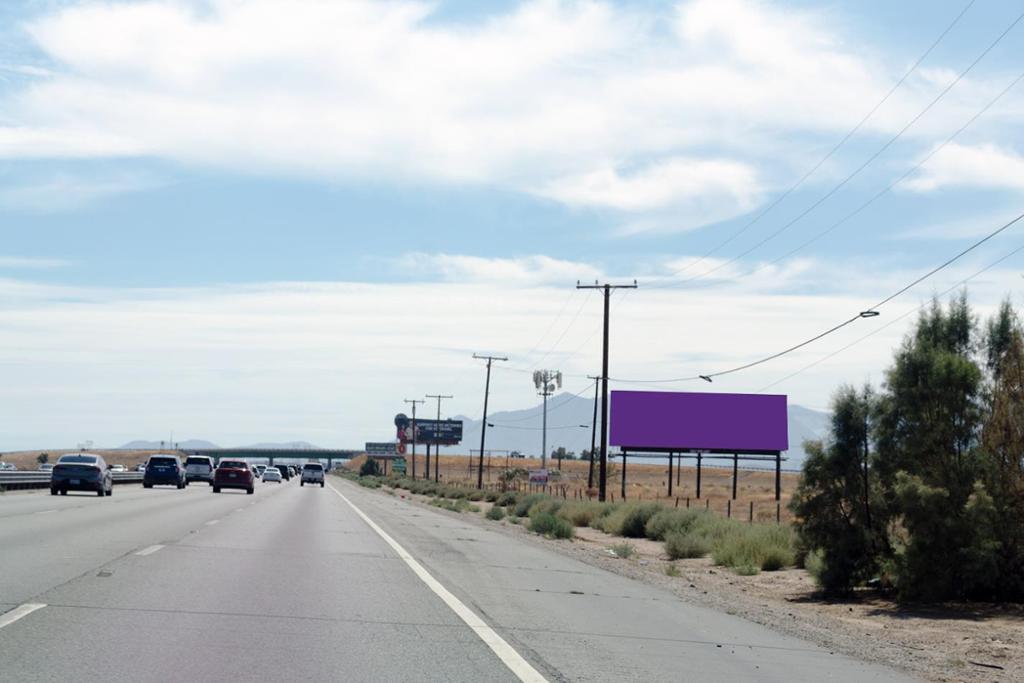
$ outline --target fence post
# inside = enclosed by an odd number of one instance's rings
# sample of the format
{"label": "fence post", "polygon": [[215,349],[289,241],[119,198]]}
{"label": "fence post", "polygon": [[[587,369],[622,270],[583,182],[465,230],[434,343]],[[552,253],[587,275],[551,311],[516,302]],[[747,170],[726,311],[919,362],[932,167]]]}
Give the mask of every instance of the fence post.
{"label": "fence post", "polygon": [[686,509],[689,509],[690,507],[690,497],[686,497]]}
{"label": "fence post", "polygon": [[709,510],[710,502],[710,500],[709,499],[705,499],[706,506],[706,510]]}
{"label": "fence post", "polygon": [[679,498],[677,495],[675,498],[675,502],[674,507],[677,508],[678,508],[679,504]]}
{"label": "fence post", "polygon": [[749,517],[748,522],[752,524],[753,518],[753,509],[754,505],[753,501],[750,501],[749,506]]}
{"label": "fence post", "polygon": [[727,501],[727,518],[731,519],[731,506],[732,500],[730,499],[728,500]]}
{"label": "fence post", "polygon": [[781,523],[781,504],[778,502],[776,502],[776,521],[777,523]]}

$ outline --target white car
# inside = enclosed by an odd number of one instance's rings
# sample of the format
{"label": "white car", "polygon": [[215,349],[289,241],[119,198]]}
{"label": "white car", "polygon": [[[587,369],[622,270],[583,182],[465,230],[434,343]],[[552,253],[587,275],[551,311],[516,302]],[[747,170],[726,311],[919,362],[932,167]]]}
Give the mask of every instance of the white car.
{"label": "white car", "polygon": [[278,483],[282,483],[282,477],[280,471],[277,467],[269,467],[264,470],[262,478],[262,482],[274,481]]}
{"label": "white car", "polygon": [[38,471],[50,472],[54,469],[54,464],[48,463],[39,464]]}
{"label": "white car", "polygon": [[111,466],[111,472],[127,472],[127,467],[122,464],[115,464]]}

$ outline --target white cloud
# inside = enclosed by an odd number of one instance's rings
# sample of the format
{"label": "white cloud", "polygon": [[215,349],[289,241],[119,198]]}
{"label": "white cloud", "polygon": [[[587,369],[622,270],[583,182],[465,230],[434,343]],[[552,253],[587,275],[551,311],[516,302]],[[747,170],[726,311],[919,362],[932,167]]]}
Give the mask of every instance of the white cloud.
{"label": "white cloud", "polygon": [[70,173],[58,173],[44,178],[32,179],[0,188],[0,206],[14,207],[41,213],[47,213],[72,210],[94,201],[116,195],[156,188],[165,183],[148,174],[135,173],[131,174],[119,172],[107,175],[82,175]]}
{"label": "white cloud", "polygon": [[66,267],[71,263],[62,259],[21,257],[0,255],[0,269],[48,269]]}
{"label": "white cloud", "polygon": [[1024,157],[1016,152],[993,144],[967,145],[952,143],[939,150],[922,168],[919,174],[902,184],[905,189],[921,192],[929,192],[948,187],[967,187],[1024,190]]}
{"label": "white cloud", "polygon": [[[39,17],[28,29],[55,71],[17,91],[4,103],[6,127],[0,129],[0,158],[151,156],[245,172],[304,175],[334,181],[352,177],[488,185],[632,213],[677,208],[680,220],[633,221],[634,230],[721,220],[760,198],[760,177],[786,177],[795,154],[781,157],[774,151],[792,135],[840,132],[851,126],[891,83],[891,75],[861,46],[849,50],[824,13],[778,8],[752,0],[691,0],[672,10],[643,9],[594,1],[533,0],[470,25],[437,21],[432,4],[403,0],[392,2],[294,0],[283,13],[277,0],[163,0],[128,4],[86,1]],[[893,130],[935,87],[924,78],[913,81],[866,126],[867,131]],[[712,176],[696,183],[696,167]],[[724,187],[729,176],[741,182],[735,189]],[[957,111],[955,96],[946,111]]]}
{"label": "white cloud", "polygon": [[512,286],[559,284],[567,287],[578,280],[586,281],[603,278],[601,270],[589,264],[552,258],[545,255],[533,255],[511,258],[490,258],[456,254],[437,254],[411,253],[404,255],[395,261],[396,266],[413,273],[431,275],[439,275],[447,282],[478,282],[501,283]]}
{"label": "white cloud", "polygon": [[718,207],[732,207],[729,216],[747,212],[761,195],[756,170],[749,165],[727,160],[710,160],[677,158],[648,166],[631,173],[623,174],[611,167],[601,168],[578,176],[556,179],[539,192],[569,205],[605,207],[626,211],[646,211],[673,208],[688,214],[700,214],[706,217]]}
{"label": "white cloud", "polygon": [[[107,445],[169,431],[229,443],[306,438],[330,446],[350,446],[387,437],[392,415],[401,410],[403,398],[439,390],[457,397],[444,407],[453,414],[478,415],[483,381],[481,367],[471,359],[472,351],[499,349],[511,357],[492,378],[492,410],[532,406],[537,399],[525,373],[540,363],[565,372],[568,390],[582,391],[600,359],[602,309],[599,296],[559,281],[510,287],[504,281],[420,282],[387,285],[352,283],[272,283],[194,288],[131,289],[43,285],[0,278],[0,363],[5,377],[0,389],[0,441],[5,447],[57,447],[90,438]],[[783,349],[828,327],[866,305],[865,292],[891,292],[892,280],[908,281],[908,273],[893,271],[885,265],[819,263],[777,277],[812,281],[800,294],[744,283],[701,290],[644,288],[614,299],[611,346],[613,376],[631,378],[672,377],[723,369]],[[754,391],[891,319],[978,268],[965,263],[885,307],[880,318],[863,321],[790,357],[716,381],[715,390]],[[879,378],[910,319],[782,387],[794,403],[822,406],[839,382]],[[973,301],[996,303],[1020,282],[1017,269],[990,271],[970,287]],[[753,286],[763,287],[759,297],[750,296]]]}

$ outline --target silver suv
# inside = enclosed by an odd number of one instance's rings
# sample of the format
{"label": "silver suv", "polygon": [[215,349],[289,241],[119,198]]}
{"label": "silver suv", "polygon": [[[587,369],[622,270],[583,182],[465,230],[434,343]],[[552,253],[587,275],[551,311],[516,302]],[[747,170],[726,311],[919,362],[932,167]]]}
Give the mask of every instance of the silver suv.
{"label": "silver suv", "polygon": [[325,484],[324,471],[323,465],[319,463],[306,463],[302,468],[300,486],[304,486],[307,483],[319,483],[322,488]]}
{"label": "silver suv", "polygon": [[196,481],[207,481],[212,487],[215,467],[212,457],[206,456],[189,456],[185,462],[186,478],[187,482]]}

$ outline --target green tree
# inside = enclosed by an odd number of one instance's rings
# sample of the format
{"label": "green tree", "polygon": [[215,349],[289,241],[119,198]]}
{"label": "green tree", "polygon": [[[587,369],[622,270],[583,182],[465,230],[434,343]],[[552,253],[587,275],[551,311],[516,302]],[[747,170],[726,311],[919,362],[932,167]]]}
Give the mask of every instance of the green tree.
{"label": "green tree", "polygon": [[[999,546],[995,551],[998,557],[996,594],[1015,600],[1024,600],[1024,334],[1017,319],[1013,315],[1009,332],[999,338],[1002,344],[998,367],[993,368],[994,382],[990,414],[982,432],[982,447],[985,463],[982,477],[987,492],[991,497],[995,525],[999,530]],[[997,315],[996,321],[1007,318],[1005,303]]]}
{"label": "green tree", "polygon": [[368,458],[361,466],[359,472],[360,476],[378,476],[381,474],[381,470],[380,466],[376,460],[371,458]]}
{"label": "green tree", "polygon": [[44,452],[39,454],[36,459],[37,463],[41,465],[49,462],[49,454]]}
{"label": "green tree", "polygon": [[861,392],[849,386],[842,386],[833,397],[829,439],[827,443],[809,442],[804,445],[808,455],[800,482],[791,504],[796,520],[795,526],[805,550],[821,552],[824,565],[817,578],[827,593],[844,594],[876,575],[887,544],[883,533],[884,523],[879,517],[878,482],[873,466],[871,447],[872,420],[876,412],[877,397],[868,385]]}

